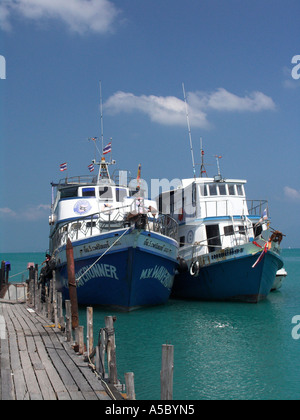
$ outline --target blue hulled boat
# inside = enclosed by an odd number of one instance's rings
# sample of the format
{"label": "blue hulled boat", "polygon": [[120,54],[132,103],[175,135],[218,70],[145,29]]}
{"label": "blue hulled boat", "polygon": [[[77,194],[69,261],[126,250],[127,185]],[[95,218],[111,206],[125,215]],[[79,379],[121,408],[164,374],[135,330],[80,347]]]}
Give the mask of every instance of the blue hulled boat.
{"label": "blue hulled boat", "polygon": [[179,249],[180,267],[175,277],[172,295],[177,298],[183,298],[205,300],[236,300],[246,302],[257,302],[267,297],[273,287],[277,272],[283,267],[283,262],[280,256],[280,244],[283,236],[280,232],[271,230],[270,225],[267,200],[247,200],[245,192],[246,180],[230,179],[223,179],[219,173],[215,178],[202,177],[183,180],[181,185],[176,190],[165,192],[158,198],[159,210],[175,218],[179,224]]}
{"label": "blue hulled boat", "polygon": [[[141,306],[163,304],[168,301],[173,284],[175,272],[178,262],[177,222],[171,217],[158,214],[155,201],[146,200],[142,195],[139,183],[133,187],[126,182],[119,182],[109,175],[108,163],[103,156],[100,162],[92,162],[99,165],[98,175],[62,179],[58,184],[51,184],[56,191],[56,197],[53,201],[50,219],[50,252],[56,264],[57,279],[65,299],[69,297],[66,254],[66,245],[69,237],[73,246],[78,300],[79,304],[113,306],[125,310],[131,310]],[[122,177],[124,181],[124,171]]]}

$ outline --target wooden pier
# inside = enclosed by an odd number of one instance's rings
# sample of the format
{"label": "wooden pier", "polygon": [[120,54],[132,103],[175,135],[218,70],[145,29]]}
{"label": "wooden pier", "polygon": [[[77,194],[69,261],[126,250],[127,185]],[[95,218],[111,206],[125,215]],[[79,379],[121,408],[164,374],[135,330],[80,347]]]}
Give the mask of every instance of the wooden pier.
{"label": "wooden pier", "polygon": [[[33,264],[29,268],[29,279],[23,283],[10,283],[2,275],[0,302],[0,400],[101,400],[105,401],[118,400],[135,400],[134,373],[125,373],[125,387],[118,381],[116,355],[114,323],[116,319],[112,316],[105,317],[105,326],[99,332],[98,343],[94,349],[93,308],[87,307],[87,342],[84,344],[84,327],[79,325],[78,306],[70,301],[65,301],[65,316],[63,314],[61,293],[56,291],[55,282],[55,272],[46,290],[38,282],[38,266]],[[172,345],[162,345],[161,400],[171,400],[173,396],[173,366],[174,350]],[[77,297],[75,292],[75,302]]]}
{"label": "wooden pier", "polygon": [[111,399],[101,382],[92,371],[87,363],[83,362],[83,357],[76,354],[59,329],[49,325],[49,320],[38,314],[26,304],[16,304],[0,303],[0,400],[111,400]]}
{"label": "wooden pier", "polygon": [[[56,291],[55,282],[55,272],[49,285],[44,288],[38,283],[38,266],[31,265],[29,271],[29,278],[27,282],[18,284],[9,283],[7,278],[2,278],[0,304],[0,400],[120,400],[125,399],[120,392],[120,384],[116,377],[116,371],[113,317],[106,317],[105,322],[110,327],[103,329],[105,337],[105,330],[111,334],[105,339],[99,348],[93,349],[92,314],[92,308],[88,308],[89,316],[87,352],[85,350],[82,325],[75,328],[72,322],[74,315],[70,310],[71,302],[66,300],[65,317],[63,314],[61,293]],[[92,353],[97,356],[93,361]],[[107,353],[107,363],[104,362]],[[101,366],[98,370],[96,365]]]}

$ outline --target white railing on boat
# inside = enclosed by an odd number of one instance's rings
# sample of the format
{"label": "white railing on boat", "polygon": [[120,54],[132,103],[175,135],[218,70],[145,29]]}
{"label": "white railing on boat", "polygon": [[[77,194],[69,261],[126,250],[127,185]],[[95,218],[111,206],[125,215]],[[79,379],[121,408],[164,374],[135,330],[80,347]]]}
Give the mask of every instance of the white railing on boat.
{"label": "white railing on boat", "polygon": [[50,237],[52,242],[52,247],[51,252],[61,246],[66,245],[68,237],[72,241],[80,240],[117,230],[130,227],[131,225],[137,228],[143,228],[150,232],[158,233],[173,239],[178,240],[178,224],[171,216],[160,214],[156,217],[149,217],[145,214],[136,215],[138,220],[130,221],[130,219],[126,218],[123,213],[115,210],[96,213],[60,224]]}
{"label": "white railing on boat", "polygon": [[198,216],[202,218],[213,217],[232,217],[233,215],[252,216],[261,216],[266,208],[268,210],[268,201],[264,200],[238,200],[234,202],[230,199],[226,199],[222,200],[210,200],[200,201],[200,216]]}

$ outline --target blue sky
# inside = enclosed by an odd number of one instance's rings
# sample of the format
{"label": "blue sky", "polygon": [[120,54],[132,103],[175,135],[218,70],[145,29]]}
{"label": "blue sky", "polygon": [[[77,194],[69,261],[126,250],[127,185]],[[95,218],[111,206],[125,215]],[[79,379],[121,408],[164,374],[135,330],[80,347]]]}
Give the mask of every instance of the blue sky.
{"label": "blue sky", "polygon": [[69,175],[89,174],[87,167],[94,155],[94,150],[87,137],[100,136],[99,79],[102,83],[105,143],[113,138],[113,156],[120,169],[128,169],[136,176],[138,164],[142,163],[142,177],[148,181],[152,178],[187,178],[193,175],[182,88],[184,82],[188,99],[192,136],[196,159],[199,164],[199,138],[203,138],[209,175],[216,175],[215,154],[222,154],[221,167],[223,177],[248,179],[247,194],[249,199],[268,199],[273,226],[288,235],[282,246],[300,247],[300,185],[299,181],[300,131],[300,81],[292,78],[292,58],[300,54],[300,4],[299,0],[30,0],[0,0],[0,54],[6,59],[6,79],[0,80],[1,191],[0,206],[0,252],[43,251],[48,248],[48,219],[51,196],[50,182],[60,180],[59,164],[68,161]]}

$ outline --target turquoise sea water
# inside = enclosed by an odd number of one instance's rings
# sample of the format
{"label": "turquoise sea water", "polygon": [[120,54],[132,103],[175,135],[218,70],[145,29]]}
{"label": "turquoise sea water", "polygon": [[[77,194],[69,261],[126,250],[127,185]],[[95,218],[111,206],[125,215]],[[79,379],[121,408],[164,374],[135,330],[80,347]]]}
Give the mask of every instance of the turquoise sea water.
{"label": "turquoise sea water", "polygon": [[[115,324],[116,334],[118,375],[124,383],[124,372],[134,372],[137,399],[160,399],[161,345],[166,344],[174,344],[174,399],[185,400],[222,399],[226,400],[237,399],[300,399],[300,340],[292,339],[292,318],[300,313],[300,249],[282,251],[288,276],[281,290],[270,294],[267,300],[258,304],[193,302],[188,301],[172,300],[165,306],[143,309],[129,313],[120,313],[94,308],[94,319],[95,337],[104,323],[104,316],[109,315],[116,315],[118,320]],[[44,259],[44,253],[33,254],[0,254],[1,259],[9,260],[12,265],[11,275],[24,271],[29,261],[40,264]],[[80,308],[80,325],[86,325],[85,308]],[[20,275],[12,278],[17,281],[21,280]]]}

